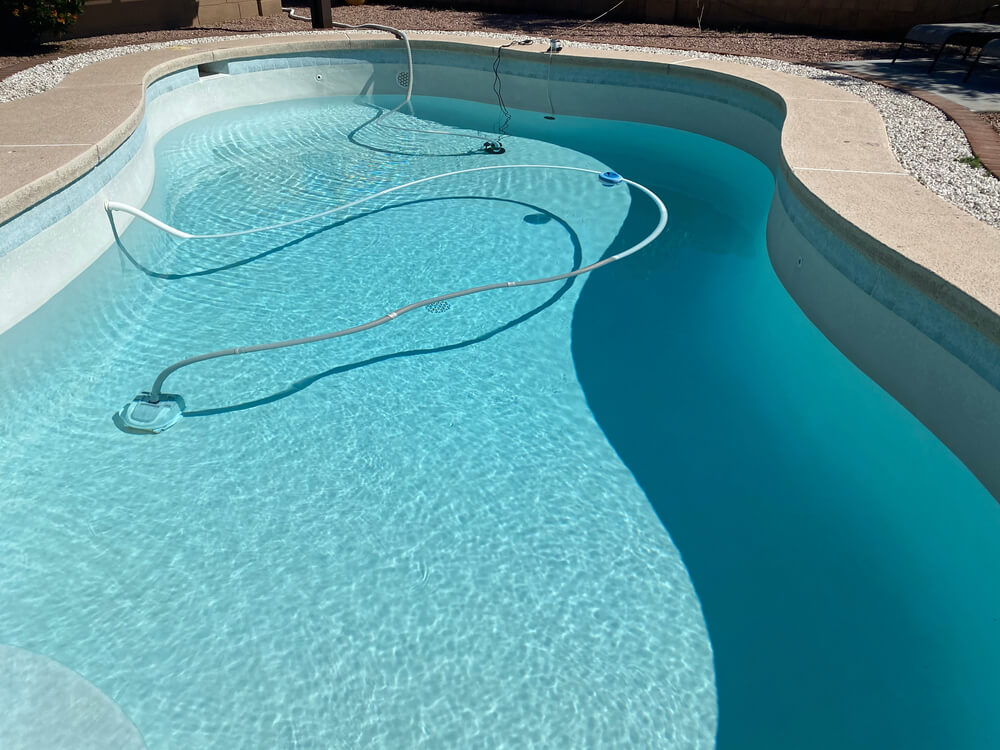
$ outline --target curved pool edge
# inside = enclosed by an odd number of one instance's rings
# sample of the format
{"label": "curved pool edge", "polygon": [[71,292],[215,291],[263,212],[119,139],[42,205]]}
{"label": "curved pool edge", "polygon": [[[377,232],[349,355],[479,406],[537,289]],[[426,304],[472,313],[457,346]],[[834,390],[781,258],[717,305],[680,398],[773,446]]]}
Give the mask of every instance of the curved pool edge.
{"label": "curved pool edge", "polygon": [[[855,230],[859,249],[1000,344],[1000,268],[993,262],[1000,251],[1000,232],[938,197],[905,171],[892,153],[881,118],[873,106],[854,95],[824,83],[737,63],[686,56],[674,50],[658,53],[567,47],[557,59],[562,63],[660,68],[669,75],[701,75],[738,86],[748,85],[777,97],[786,112],[781,134],[782,171],[801,200],[817,213],[818,219],[840,218],[838,232]],[[0,104],[0,126],[6,134],[24,135],[30,122],[30,139],[17,138],[19,148],[53,149],[47,153],[1,153],[0,226],[73,182],[109,157],[136,129],[143,118],[145,89],[169,74],[201,65],[237,59],[343,49],[367,49],[394,46],[399,42],[367,36],[355,39],[290,35],[165,48],[127,55],[93,64],[70,75],[51,90],[28,98]],[[497,39],[413,32],[410,36],[415,50],[495,51]],[[507,49],[507,57],[525,59],[538,56],[543,44]],[[94,113],[83,117],[78,107],[86,101]]]}
{"label": "curved pool edge", "polygon": [[[505,50],[505,75],[521,84],[507,97],[509,106],[543,110],[543,94],[550,93],[557,112],[642,121],[690,130],[736,145],[764,162],[774,172],[777,185],[768,232],[772,263],[785,287],[815,324],[851,359],[923,421],[1000,497],[1000,472],[987,447],[1000,441],[1000,364],[995,354],[1000,338],[1000,233],[936,196],[903,171],[891,151],[882,121],[873,107],[852,94],[817,81],[729,62],[671,54],[569,47],[556,59],[541,55],[542,44]],[[0,222],[22,217],[108,162],[133,135],[142,136],[147,90],[170,75],[198,70],[209,75],[234,60],[322,52],[399,49],[397,40],[370,35],[347,41],[339,35],[256,38],[130,54],[83,68],[44,94],[0,105],[0,127],[31,142],[0,156],[0,172],[19,185],[0,198]],[[413,34],[414,50],[428,54],[420,93],[492,102],[491,74],[484,71],[495,55],[497,39]],[[913,339],[904,362],[887,354],[878,336],[858,337],[856,310],[867,300],[903,324],[896,335]],[[624,102],[604,103],[599,112],[579,95],[583,90],[612,93],[642,75],[662,81],[659,89],[644,89]],[[821,248],[812,267],[823,267],[822,282],[799,283],[800,243]],[[88,265],[86,258],[53,272],[61,278],[31,303],[37,308]],[[937,344],[951,357],[939,367],[913,369],[911,356]],[[473,59],[463,78],[444,75],[448,56],[460,53]],[[846,297],[860,296],[854,306],[823,290],[846,277],[854,287],[844,287]],[[553,64],[552,92],[543,91],[545,61]],[[670,107],[671,96],[705,102],[693,107]],[[806,223],[822,228],[818,235],[807,237]],[[0,257],[0,285],[10,283]],[[375,75],[376,89],[389,78]],[[872,327],[888,330],[882,319]]]}

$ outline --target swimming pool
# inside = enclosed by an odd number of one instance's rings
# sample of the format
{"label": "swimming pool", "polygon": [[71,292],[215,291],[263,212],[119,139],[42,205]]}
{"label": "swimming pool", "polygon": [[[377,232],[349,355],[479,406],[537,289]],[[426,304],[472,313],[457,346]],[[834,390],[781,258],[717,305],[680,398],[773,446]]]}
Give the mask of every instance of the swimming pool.
{"label": "swimming pool", "polygon": [[[339,342],[194,366],[174,375],[169,389],[185,394],[189,413],[170,433],[149,439],[115,431],[109,416],[163,367],[186,354],[332,328],[376,315],[397,304],[463,285],[568,270],[639,239],[656,218],[640,197],[570,175],[464,176],[338,220],[247,242],[179,243],[134,223],[122,238],[133,259],[108,251],[64,292],[3,336],[3,388],[21,407],[4,415],[4,599],[18,604],[0,617],[0,639],[69,665],[114,699],[152,747],[315,746],[712,746],[718,688],[721,747],[988,747],[998,659],[989,624],[996,615],[997,504],[952,453],[835,349],[793,304],[768,261],[768,211],[776,181],[764,164],[733,148],[693,134],[646,125],[515,113],[503,157],[468,154],[467,142],[366,129],[375,112],[369,99],[319,97],[211,114],[162,133],[148,211],[189,228],[210,231],[307,214],[409,179],[497,159],[616,170],[654,189],[670,207],[670,230],[656,245],[588,280],[466,298]],[[495,107],[421,97],[417,114],[465,133],[495,129]],[[186,92],[176,79],[159,96],[175,106]],[[223,86],[215,70],[186,85]]]}

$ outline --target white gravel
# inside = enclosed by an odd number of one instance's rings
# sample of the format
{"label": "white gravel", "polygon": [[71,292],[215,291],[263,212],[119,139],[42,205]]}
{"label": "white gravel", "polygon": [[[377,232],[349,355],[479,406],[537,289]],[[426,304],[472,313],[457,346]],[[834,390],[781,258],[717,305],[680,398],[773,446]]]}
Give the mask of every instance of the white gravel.
{"label": "white gravel", "polygon": [[[68,75],[91,64],[129,54],[171,47],[186,47],[191,45],[248,38],[248,34],[212,37],[202,37],[164,42],[134,45],[97,50],[70,56],[43,63],[12,75],[0,82],[0,103],[12,101],[43,92],[55,86]],[[276,33],[251,36],[273,36],[286,35]]]}
{"label": "white gravel", "polygon": [[[971,167],[959,161],[973,156],[962,129],[935,107],[907,94],[869,82],[825,70],[762,58],[725,56],[717,54],[613,45],[569,43],[575,46],[617,50],[638,50],[655,54],[727,60],[803,77],[819,79],[826,83],[846,89],[871,103],[880,113],[885,123],[891,145],[897,158],[906,170],[935,193],[988,224],[1000,228],[1000,181],[981,168]],[[196,38],[99,50],[54,60],[17,73],[0,82],[0,102],[11,101],[42,92],[54,86],[66,76],[90,64],[128,54],[175,46],[184,46],[236,39],[247,39],[247,35]],[[499,35],[480,32],[441,32],[453,36],[458,35],[523,39],[523,35]],[[254,35],[264,37],[286,35],[282,32]],[[326,30],[303,33],[330,34]]]}

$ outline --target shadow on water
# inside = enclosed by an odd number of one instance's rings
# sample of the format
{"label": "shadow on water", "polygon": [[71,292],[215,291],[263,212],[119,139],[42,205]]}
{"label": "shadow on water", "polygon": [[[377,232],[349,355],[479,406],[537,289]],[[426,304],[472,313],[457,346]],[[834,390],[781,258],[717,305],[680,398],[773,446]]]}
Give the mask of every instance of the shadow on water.
{"label": "shadow on water", "polygon": [[[700,599],[714,650],[719,709],[719,750],[937,750],[948,747],[986,750],[999,727],[986,712],[991,699],[976,693],[996,689],[996,677],[979,676],[975,685],[962,677],[984,671],[970,653],[995,664],[996,656],[982,653],[987,625],[973,624],[966,632],[956,616],[937,612],[950,607],[947,589],[961,564],[935,581],[922,561],[899,559],[913,550],[891,535],[945,508],[949,492],[969,494],[960,477],[923,492],[899,479],[898,457],[877,456],[882,436],[847,451],[834,444],[842,426],[831,425],[831,438],[800,428],[811,403],[800,400],[796,413],[776,414],[791,403],[785,383],[749,382],[779,359],[796,373],[786,381],[809,381],[815,376],[792,358],[819,337],[818,332],[772,331],[782,323],[776,315],[759,326],[783,348],[756,354],[755,344],[738,341],[763,302],[746,288],[778,285],[777,279],[737,271],[732,282],[723,278],[723,267],[767,263],[760,236],[758,258],[706,252],[683,245],[698,228],[671,206],[671,232],[660,238],[647,255],[615,264],[589,279],[573,312],[573,355],[577,373],[594,416],[625,464],[630,468],[682,555]],[[990,577],[986,572],[961,595],[973,610]],[[832,402],[817,409],[830,421],[853,406]],[[933,521],[927,523],[928,542],[939,533]],[[719,310],[732,296],[745,305]],[[624,227],[643,226],[633,214]],[[806,398],[824,399],[801,385]],[[980,566],[993,564],[980,550]],[[971,644],[952,645],[967,635]]]}
{"label": "shadow on water", "polygon": [[[474,139],[481,141],[479,147],[447,153],[431,153],[382,148],[369,143],[363,142],[360,138],[360,134],[374,125],[385,113],[386,109],[370,104],[361,105],[376,110],[372,117],[352,130],[347,135],[347,140],[357,146],[373,152],[394,156],[411,156],[450,158],[475,155],[484,153],[482,143],[490,139],[485,136],[475,136],[463,133],[434,133],[428,132],[423,134],[430,138],[462,138],[468,140]],[[399,132],[413,132],[417,130],[387,124],[383,126],[394,130],[398,132],[392,139],[399,142]]]}
{"label": "shadow on water", "polygon": [[566,228],[573,238],[574,246],[579,244],[578,239],[565,221],[532,204],[510,199],[487,196],[457,195],[453,196],[430,197],[403,202],[364,211],[336,222],[332,222],[290,241],[238,260],[204,269],[182,273],[171,273],[156,271],[141,262],[128,249],[117,231],[113,231],[119,251],[130,264],[149,277],[163,280],[172,281],[211,275],[239,268],[302,244],[330,230],[344,226],[354,221],[376,215],[390,210],[439,201],[464,200],[500,202],[523,206],[550,217]]}

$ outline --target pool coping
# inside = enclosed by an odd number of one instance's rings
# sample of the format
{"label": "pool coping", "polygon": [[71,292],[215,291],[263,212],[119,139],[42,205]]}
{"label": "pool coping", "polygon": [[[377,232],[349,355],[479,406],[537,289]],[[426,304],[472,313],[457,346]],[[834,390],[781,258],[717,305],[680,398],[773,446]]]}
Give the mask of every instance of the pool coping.
{"label": "pool coping", "polygon": [[[774,91],[786,105],[786,115],[781,134],[784,177],[806,205],[842,226],[861,252],[967,322],[998,345],[1000,340],[1000,232],[927,190],[899,164],[890,147],[883,120],[873,106],[850,93],[818,81],[722,60],[708,59],[673,50],[655,53],[639,50],[612,50],[570,46],[559,54],[583,65],[614,61],[684,67],[742,79]],[[153,82],[176,71],[223,60],[334,49],[371,48],[374,37],[351,40],[335,33],[248,38],[194,45],[180,45],[126,55],[95,63],[71,74],[49,91],[0,105],[0,140],[11,140],[0,147],[0,223],[6,222],[87,173],[114,152],[138,127],[144,115],[146,88]],[[415,32],[409,35],[416,48],[495,47],[509,39]],[[543,42],[515,48],[527,53],[544,51]]]}
{"label": "pool coping", "polygon": [[1000,134],[980,118],[978,114],[959,104],[935,93],[916,87],[859,71],[842,68],[835,65],[820,63],[800,63],[837,74],[845,75],[901,92],[921,100],[935,107],[961,128],[974,155],[980,159],[983,167],[995,177],[1000,179]]}

